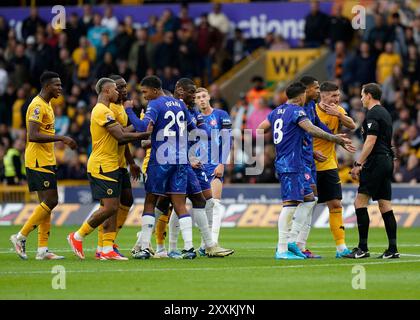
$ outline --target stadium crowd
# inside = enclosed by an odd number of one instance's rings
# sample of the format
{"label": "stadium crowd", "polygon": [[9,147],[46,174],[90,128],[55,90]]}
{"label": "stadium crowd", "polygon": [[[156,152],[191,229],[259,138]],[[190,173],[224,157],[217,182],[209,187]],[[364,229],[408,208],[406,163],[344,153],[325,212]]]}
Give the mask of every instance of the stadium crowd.
{"label": "stadium crowd", "polygon": [[[230,113],[234,129],[252,129],[255,139],[255,129],[270,111],[286,100],[283,91],[266,89],[264,78],[258,75],[251,79],[249,91],[238,94],[238,103],[229,106],[214,81],[260,45],[273,50],[286,50],[290,45],[280,36],[269,32],[264,39],[245,39],[240,29],[233,30],[222,6],[215,4],[211,12],[201,15],[197,22],[189,16],[188,5],[181,6],[179,13],[164,9],[160,16],[151,16],[147,25],[137,28],[129,15],[120,21],[113,15],[112,6],[106,6],[103,15],[93,11],[90,5],[83,6],[83,15],[71,14],[65,30],[58,32],[39,17],[36,9],[31,9],[30,16],[23,21],[21,31],[10,28],[5,17],[0,17],[0,157],[6,159],[0,163],[0,179],[12,183],[22,183],[25,169],[12,171],[12,178],[5,179],[6,169],[23,167],[22,157],[26,138],[24,121],[27,107],[39,88],[39,76],[45,69],[59,72],[63,85],[63,95],[52,102],[55,112],[57,133],[70,135],[79,145],[77,152],[56,143],[58,179],[86,179],[86,164],[91,148],[89,127],[90,111],[96,102],[94,87],[97,79],[112,74],[120,74],[126,79],[131,97],[142,102],[138,84],[145,75],[157,74],[161,78],[165,89],[173,91],[175,83],[181,76],[192,78],[199,85],[209,87],[213,107],[224,109]],[[343,16],[341,5],[334,5],[331,13],[322,13],[317,2],[311,3],[311,10],[306,17],[305,37],[299,46],[311,48],[325,46],[331,50],[326,65],[328,80],[335,80],[342,89],[342,105],[360,127],[365,115],[360,100],[360,89],[362,84],[375,81],[383,85],[383,104],[391,112],[394,122],[394,144],[397,158],[394,177],[395,182],[420,182],[420,64],[419,60],[420,40],[420,11],[405,5],[404,1],[379,1],[372,3],[368,9],[366,29],[357,31],[352,28],[350,20]],[[245,176],[245,164],[227,165],[225,183],[265,183],[277,181],[273,164],[275,154],[273,146],[267,143],[263,150],[253,150],[260,164],[264,166],[263,174],[256,176]],[[344,152],[338,152],[342,182],[351,182],[350,171],[353,158]],[[146,152],[139,146],[134,146],[133,153],[140,163]],[[235,157],[245,159],[253,156],[235,148]],[[351,134],[356,145],[361,143],[360,129]]]}

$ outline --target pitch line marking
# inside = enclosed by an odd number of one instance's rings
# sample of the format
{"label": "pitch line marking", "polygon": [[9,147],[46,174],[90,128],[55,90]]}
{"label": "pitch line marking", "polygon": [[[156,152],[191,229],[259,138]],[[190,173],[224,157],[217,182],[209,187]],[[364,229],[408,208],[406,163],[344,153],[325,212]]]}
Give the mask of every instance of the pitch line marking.
{"label": "pitch line marking", "polygon": [[[235,271],[239,270],[266,269],[291,269],[319,267],[321,268],[326,267],[348,266],[359,265],[377,265],[392,264],[415,263],[420,262],[420,258],[415,260],[392,260],[372,262],[361,262],[328,264],[318,264],[281,266],[258,266],[230,267],[198,268],[194,267],[188,268],[148,268],[138,269],[140,268],[132,269],[110,269],[100,270],[101,273],[138,272],[151,272],[186,271],[209,271],[230,270]],[[42,274],[51,274],[50,270],[41,270],[37,271],[24,271],[20,272],[14,271],[0,271],[0,275],[19,275]],[[83,270],[66,270],[67,273],[97,273],[99,269],[85,269]]]}

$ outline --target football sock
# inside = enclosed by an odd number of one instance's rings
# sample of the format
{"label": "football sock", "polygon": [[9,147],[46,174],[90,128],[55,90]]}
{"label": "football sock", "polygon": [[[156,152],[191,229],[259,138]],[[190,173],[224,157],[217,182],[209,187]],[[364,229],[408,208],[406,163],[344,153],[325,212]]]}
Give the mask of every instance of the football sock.
{"label": "football sock", "polygon": [[192,234],[192,220],[190,215],[186,214],[179,217],[179,228],[181,232],[184,242],[184,249],[187,250],[191,249],[193,247]]}
{"label": "football sock", "polygon": [[[329,218],[330,230],[332,234],[335,241],[337,250],[339,251],[343,251],[346,248],[345,243],[345,230],[343,222],[342,208],[335,208],[330,210],[329,214]],[[344,245],[344,249],[343,248]]]}
{"label": "football sock", "polygon": [[74,236],[76,240],[81,241],[94,230],[94,228],[90,226],[87,222],[84,222],[77,232],[76,232]]}
{"label": "football sock", "polygon": [[129,213],[130,207],[126,206],[124,206],[120,204],[119,207],[117,214],[117,219],[116,232],[117,236],[119,232],[122,228],[126,220]]}
{"label": "football sock", "polygon": [[177,249],[177,244],[179,229],[179,221],[178,215],[174,213],[175,214],[171,214],[169,221],[169,251],[176,251]]}
{"label": "football sock", "polygon": [[103,225],[101,225],[103,224],[99,225],[97,229],[98,231],[98,236],[97,251],[100,252],[102,251],[103,245]]}
{"label": "football sock", "polygon": [[38,227],[51,213],[51,209],[43,202],[41,202],[34,210],[34,211],[30,217],[26,222],[22,228],[19,233],[18,240],[20,235],[26,238],[29,234],[32,231]]}
{"label": "football sock", "polygon": [[218,243],[219,234],[220,230],[223,212],[223,207],[221,204],[220,199],[214,199],[213,197],[213,204],[214,202],[213,209],[212,230],[212,240],[216,243]]}
{"label": "football sock", "polygon": [[[205,211],[207,218],[209,228],[211,232],[212,230],[213,220],[213,213],[214,203],[213,198],[211,198],[206,200]],[[202,238],[200,247],[203,248],[205,248],[205,244],[203,239]],[[213,236],[212,231],[211,234],[211,235],[213,239]]]}
{"label": "football sock", "polygon": [[303,228],[305,224],[312,212],[312,210],[316,203],[315,201],[310,201],[308,202],[304,202],[299,204],[297,207],[293,218],[291,230],[289,236],[289,242],[296,242],[297,240],[298,235]]}
{"label": "football sock", "polygon": [[362,208],[360,208],[356,209],[357,222],[358,226],[359,238],[359,242],[358,246],[361,250],[366,251],[368,251],[368,247],[367,243],[368,239],[369,223],[370,223],[369,218],[368,211],[366,207]]}
{"label": "football sock", "polygon": [[293,205],[294,206],[283,206],[283,207],[279,216],[278,223],[278,237],[279,235],[277,250],[280,253],[288,251],[288,243],[289,225],[294,213],[296,210],[297,206]]}
{"label": "football sock", "polygon": [[38,227],[38,248],[47,247],[48,247],[48,242],[50,234],[51,224],[51,220],[50,222],[51,216],[52,215],[48,215],[45,219]]}
{"label": "football sock", "polygon": [[205,208],[193,208],[193,214],[194,220],[198,227],[200,231],[203,242],[206,247],[211,247],[215,244],[212,241],[212,233],[210,229],[209,230],[208,220],[206,215]]}
{"label": "football sock", "polygon": [[159,250],[159,246],[163,246],[164,249],[164,245],[166,234],[166,228],[168,224],[169,216],[167,215],[162,214],[157,218],[155,230],[156,229],[155,235],[156,239],[156,243],[158,247],[158,251]]}
{"label": "football sock", "polygon": [[150,243],[153,230],[155,222],[155,218],[154,213],[143,213],[142,220],[141,244],[141,249],[144,249],[149,248]]}
{"label": "football sock", "polygon": [[115,232],[108,232],[103,234],[103,248],[102,252],[104,253],[108,253],[112,251],[113,251],[113,247],[114,243],[117,233]]}
{"label": "football sock", "polygon": [[392,210],[382,214],[389,243],[388,251],[397,252],[397,225],[395,217],[393,212]]}
{"label": "football sock", "polygon": [[311,229],[312,219],[313,212],[319,198],[315,197],[315,201],[311,202],[308,202],[308,205],[312,203],[313,204],[308,215],[306,220],[303,225],[301,230],[299,233],[296,241],[299,248],[303,251],[306,249],[306,245],[309,234]]}

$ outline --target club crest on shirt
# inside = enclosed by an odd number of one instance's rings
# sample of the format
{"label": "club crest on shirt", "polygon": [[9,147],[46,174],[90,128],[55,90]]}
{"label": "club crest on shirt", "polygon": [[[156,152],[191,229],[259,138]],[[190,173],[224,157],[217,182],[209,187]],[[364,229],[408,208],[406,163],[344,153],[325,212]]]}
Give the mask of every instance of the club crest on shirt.
{"label": "club crest on shirt", "polygon": [[214,119],[213,118],[210,122],[211,127],[212,126],[216,126],[217,125],[217,121]]}
{"label": "club crest on shirt", "polygon": [[50,182],[49,181],[45,181],[43,182],[44,186],[44,187],[48,188],[50,186]]}

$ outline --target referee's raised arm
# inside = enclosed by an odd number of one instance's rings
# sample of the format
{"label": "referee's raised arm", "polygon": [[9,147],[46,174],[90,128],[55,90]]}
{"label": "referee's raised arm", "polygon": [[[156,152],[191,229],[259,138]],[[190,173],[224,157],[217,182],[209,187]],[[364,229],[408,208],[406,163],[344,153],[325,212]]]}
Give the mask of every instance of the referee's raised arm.
{"label": "referee's raised arm", "polygon": [[368,109],[362,128],[362,132],[364,143],[360,156],[355,162],[351,172],[352,177],[359,180],[359,187],[355,202],[355,206],[359,233],[359,242],[358,247],[354,249],[352,253],[344,257],[357,259],[369,257],[368,244],[369,217],[367,208],[370,198],[378,201],[379,209],[383,218],[389,243],[388,249],[379,257],[384,259],[399,258],[396,242],[397,225],[392,208],[391,201],[392,191],[391,184],[393,172],[393,155],[391,143],[392,139],[392,118],[388,112],[380,103],[382,92],[380,85],[374,83],[370,83],[363,86],[361,96],[361,100],[364,107]]}

